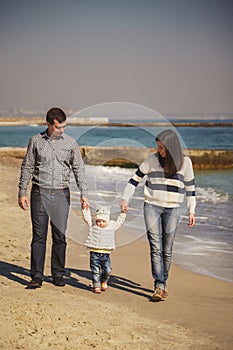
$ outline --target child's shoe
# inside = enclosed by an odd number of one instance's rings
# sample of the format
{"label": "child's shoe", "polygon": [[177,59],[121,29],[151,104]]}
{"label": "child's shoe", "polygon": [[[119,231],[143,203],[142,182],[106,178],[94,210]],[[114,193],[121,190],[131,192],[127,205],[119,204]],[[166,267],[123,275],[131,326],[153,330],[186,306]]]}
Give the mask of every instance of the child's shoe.
{"label": "child's shoe", "polygon": [[101,288],[99,287],[94,287],[93,292],[98,294],[101,293]]}
{"label": "child's shoe", "polygon": [[152,296],[152,300],[155,301],[165,301],[168,294],[168,293],[163,290],[158,286],[155,290]]}
{"label": "child's shoe", "polygon": [[107,282],[102,282],[101,286],[101,290],[104,291],[106,291],[108,287]]}

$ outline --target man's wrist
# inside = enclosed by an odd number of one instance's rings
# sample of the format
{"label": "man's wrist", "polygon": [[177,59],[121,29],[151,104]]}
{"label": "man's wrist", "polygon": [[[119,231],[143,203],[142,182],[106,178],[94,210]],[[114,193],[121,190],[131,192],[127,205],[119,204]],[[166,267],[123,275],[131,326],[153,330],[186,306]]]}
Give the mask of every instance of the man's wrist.
{"label": "man's wrist", "polygon": [[20,191],[18,194],[18,198],[25,197],[26,197],[26,191]]}

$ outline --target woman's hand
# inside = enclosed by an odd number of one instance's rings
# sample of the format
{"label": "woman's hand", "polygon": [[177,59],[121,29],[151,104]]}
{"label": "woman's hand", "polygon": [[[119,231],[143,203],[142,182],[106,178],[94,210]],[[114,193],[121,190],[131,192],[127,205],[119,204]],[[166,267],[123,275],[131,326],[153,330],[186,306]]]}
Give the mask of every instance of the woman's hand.
{"label": "woman's hand", "polygon": [[190,213],[189,216],[189,222],[188,226],[191,227],[193,227],[195,224],[195,214],[194,213]]}
{"label": "woman's hand", "polygon": [[129,209],[128,204],[128,202],[126,200],[122,199],[120,203],[120,207],[122,212],[127,213],[128,209]]}

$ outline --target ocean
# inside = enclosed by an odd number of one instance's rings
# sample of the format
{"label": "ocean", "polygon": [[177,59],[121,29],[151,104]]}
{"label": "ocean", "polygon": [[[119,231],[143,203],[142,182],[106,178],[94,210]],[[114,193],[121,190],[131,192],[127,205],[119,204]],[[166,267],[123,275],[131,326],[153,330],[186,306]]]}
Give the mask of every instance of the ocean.
{"label": "ocean", "polygon": [[[233,283],[233,188],[232,184],[233,174],[233,169],[228,170],[208,171],[195,171],[197,199],[196,226],[192,228],[187,227],[187,217],[184,210],[184,217],[178,229],[174,246],[173,261],[185,269]],[[110,146],[155,147],[155,137],[164,127],[81,127],[69,126],[66,132],[76,138],[79,145]],[[119,202],[125,185],[135,170],[116,167],[91,166],[87,164],[86,171],[91,209],[94,211],[97,203],[111,206],[112,217],[115,218],[119,212]],[[180,135],[184,146],[188,148],[203,149],[233,149],[233,127],[176,127],[177,131]],[[117,232],[117,246],[127,245],[138,239],[146,240],[143,212],[143,183],[137,187],[124,227],[130,234],[125,237]],[[44,126],[0,126],[0,147],[26,147],[31,136],[44,130]],[[79,196],[72,180],[72,202],[73,214],[79,205]],[[85,239],[71,229],[67,232],[71,239],[83,243]],[[74,220],[79,220],[74,216]]]}
{"label": "ocean", "polygon": [[[65,129],[67,133],[75,138],[80,146],[122,146],[145,147],[155,148],[155,136],[167,127],[145,127],[147,126],[126,127],[88,126],[69,126]],[[204,127],[176,127],[175,129],[179,134],[184,147],[197,149],[233,149],[233,127]],[[0,126],[0,147],[26,147],[30,137],[44,130],[44,125],[36,125],[20,126]]]}

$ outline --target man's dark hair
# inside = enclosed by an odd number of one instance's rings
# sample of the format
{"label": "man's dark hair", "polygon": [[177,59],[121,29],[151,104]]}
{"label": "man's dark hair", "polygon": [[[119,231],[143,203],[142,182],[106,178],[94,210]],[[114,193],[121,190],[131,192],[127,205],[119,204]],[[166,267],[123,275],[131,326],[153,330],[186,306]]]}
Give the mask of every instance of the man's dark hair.
{"label": "man's dark hair", "polygon": [[66,119],[66,115],[63,110],[57,107],[53,107],[47,112],[46,117],[46,122],[50,123],[52,126],[54,123],[55,118],[59,123],[63,123]]}

